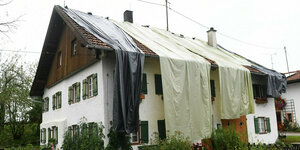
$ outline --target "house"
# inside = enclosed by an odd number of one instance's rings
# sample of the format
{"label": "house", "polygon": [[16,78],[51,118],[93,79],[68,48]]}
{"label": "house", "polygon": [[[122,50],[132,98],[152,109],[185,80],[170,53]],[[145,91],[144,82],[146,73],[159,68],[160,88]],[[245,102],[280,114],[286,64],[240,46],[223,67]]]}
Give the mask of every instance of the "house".
{"label": "house", "polygon": [[[216,39],[216,31],[212,27],[208,32],[208,43],[195,38],[186,37],[148,26],[140,26],[132,23],[133,19],[131,11],[125,11],[124,16],[125,22],[118,22],[75,10],[54,5],[54,7],[36,74],[30,93],[32,97],[42,97],[44,101],[43,111],[43,120],[41,126],[41,145],[49,143],[49,139],[57,139],[57,147],[61,147],[64,133],[69,130],[73,133],[79,130],[78,125],[82,120],[92,125],[101,122],[105,127],[104,134],[106,135],[113,124],[119,126],[120,130],[125,130],[130,132],[131,141],[135,148],[142,144],[151,144],[151,134],[157,131],[162,139],[166,136],[166,130],[173,131],[181,131],[194,142],[198,142],[211,134],[212,130],[221,127],[226,128],[231,125],[236,128],[238,132],[244,135],[243,139],[251,143],[274,143],[278,136],[274,103],[274,97],[281,94],[283,85],[285,80],[281,74],[266,68],[229,51],[217,44]],[[124,78],[117,76],[125,72],[129,81],[141,78],[132,84],[135,89],[140,88],[142,92],[130,91],[135,94],[129,95],[131,102],[125,107],[115,95],[120,96],[126,87]],[[127,106],[134,110],[129,113],[133,119],[131,126],[127,124],[128,120],[118,117],[124,117],[120,111],[126,111]],[[278,81],[277,87],[269,86],[273,81]],[[130,128],[138,122],[138,129]],[[138,77],[132,78],[132,69]],[[281,77],[273,80],[274,74]],[[128,70],[126,65],[133,67]],[[127,58],[127,54],[133,56]],[[122,60],[119,56],[124,56]]]}
{"label": "house", "polygon": [[300,110],[296,109],[300,107],[300,103],[298,99],[300,98],[298,91],[299,91],[300,87],[299,80],[300,82],[300,72],[299,70],[291,73],[291,75],[287,77],[287,92],[282,95],[282,98],[284,98],[286,102],[286,104],[285,106],[281,108],[277,108],[276,112],[277,116],[277,120],[278,124],[282,124],[284,121],[284,119],[287,119],[288,123],[289,122],[297,123],[300,118]]}

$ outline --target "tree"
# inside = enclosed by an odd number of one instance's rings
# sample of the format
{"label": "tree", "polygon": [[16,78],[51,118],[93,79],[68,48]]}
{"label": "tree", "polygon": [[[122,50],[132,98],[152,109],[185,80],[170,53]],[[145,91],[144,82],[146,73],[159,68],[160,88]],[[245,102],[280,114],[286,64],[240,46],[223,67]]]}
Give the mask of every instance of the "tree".
{"label": "tree", "polygon": [[[0,33],[1,33],[7,37],[9,37],[7,33],[8,33],[17,28],[17,22],[21,20],[19,19],[23,16],[20,16],[12,19],[8,17],[5,18],[1,17],[2,19],[0,21]],[[3,7],[11,3],[14,0],[0,0],[0,7]]]}
{"label": "tree", "polygon": [[29,122],[29,113],[32,108],[32,104],[31,100],[29,96],[29,92],[32,80],[32,73],[26,71],[25,67],[19,62],[20,56],[13,56],[0,65],[0,124],[0,133],[6,123],[8,125],[12,135],[13,135],[13,139],[19,139],[23,136],[25,124]]}

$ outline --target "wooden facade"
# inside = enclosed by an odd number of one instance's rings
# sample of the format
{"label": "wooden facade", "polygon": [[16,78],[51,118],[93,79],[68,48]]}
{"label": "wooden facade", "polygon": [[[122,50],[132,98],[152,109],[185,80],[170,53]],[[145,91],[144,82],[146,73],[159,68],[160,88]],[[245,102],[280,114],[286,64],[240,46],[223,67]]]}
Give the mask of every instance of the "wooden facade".
{"label": "wooden facade", "polygon": [[[80,39],[76,37],[72,30],[66,25],[64,25],[63,33],[61,34],[60,41],[56,52],[52,54],[55,55],[53,60],[52,63],[46,86],[47,88],[51,86],[65,77],[69,75],[92,62],[96,60],[96,56],[95,51],[82,46]],[[74,53],[74,43],[76,43],[76,53]]]}

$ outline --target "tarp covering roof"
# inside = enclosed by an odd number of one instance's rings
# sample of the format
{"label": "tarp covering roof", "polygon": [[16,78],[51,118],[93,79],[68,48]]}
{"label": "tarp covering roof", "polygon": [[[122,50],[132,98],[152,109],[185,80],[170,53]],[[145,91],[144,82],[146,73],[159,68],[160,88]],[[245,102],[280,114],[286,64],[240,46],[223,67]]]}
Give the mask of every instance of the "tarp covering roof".
{"label": "tarp covering roof", "polygon": [[114,79],[114,95],[113,106],[114,110],[113,112],[114,126],[117,131],[125,131],[128,133],[136,133],[138,128],[139,116],[139,107],[141,83],[144,63],[144,55],[143,51],[139,49],[131,37],[129,36],[114,24],[106,19],[89,14],[74,10],[70,9],[64,9],[65,12],[77,23],[86,30],[91,33],[95,36],[102,41],[106,43],[115,50],[116,56],[116,61]]}

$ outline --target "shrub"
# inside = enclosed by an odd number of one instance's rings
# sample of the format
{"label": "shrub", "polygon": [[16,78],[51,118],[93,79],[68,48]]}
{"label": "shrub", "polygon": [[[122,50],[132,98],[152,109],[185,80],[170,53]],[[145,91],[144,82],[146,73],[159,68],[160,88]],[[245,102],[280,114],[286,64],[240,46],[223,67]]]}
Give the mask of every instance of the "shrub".
{"label": "shrub", "polygon": [[70,131],[66,131],[64,135],[64,139],[62,147],[63,149],[82,150],[87,150],[85,149],[94,150],[104,150],[104,142],[103,138],[105,137],[103,133],[103,128],[105,127],[101,124],[93,123],[94,124],[89,124],[89,128],[87,128],[87,124],[84,122],[80,124],[80,131],[72,136],[72,134]]}
{"label": "shrub", "polygon": [[166,139],[160,139],[158,135],[159,134],[155,134],[154,144],[158,146],[156,146],[143,147],[143,149],[148,150],[192,150],[192,146],[189,140],[189,138],[185,137],[182,132],[177,131],[176,130],[174,134],[169,134],[168,132]]}
{"label": "shrub", "polygon": [[111,127],[108,135],[107,135],[109,139],[109,142],[106,148],[104,149],[107,150],[120,150],[118,149],[125,150],[130,150],[132,149],[130,141],[130,137],[124,132],[118,132],[113,129],[113,127]]}
{"label": "shrub", "polygon": [[242,149],[247,149],[247,144],[241,140],[241,139],[240,135],[236,132],[234,128],[228,128],[226,129],[216,129],[214,133],[213,131],[211,138],[212,142],[212,147],[216,150],[225,150]]}

